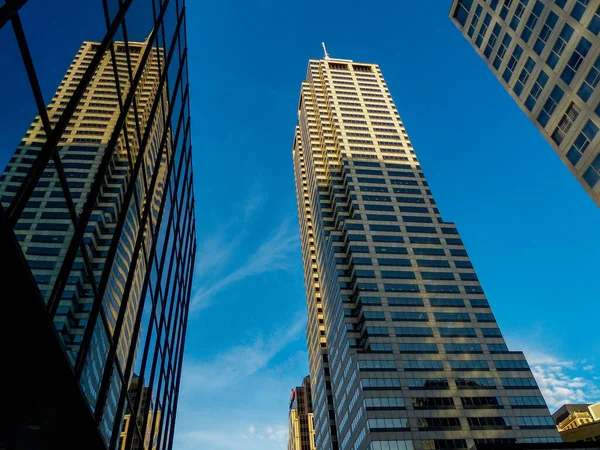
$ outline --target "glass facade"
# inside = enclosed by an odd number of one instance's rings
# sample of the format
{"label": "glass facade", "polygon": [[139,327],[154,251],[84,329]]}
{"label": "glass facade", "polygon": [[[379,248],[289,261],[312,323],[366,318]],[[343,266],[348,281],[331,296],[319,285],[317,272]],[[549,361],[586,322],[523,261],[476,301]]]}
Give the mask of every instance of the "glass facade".
{"label": "glass facade", "polygon": [[293,152],[308,313],[307,339],[313,402],[316,447],[323,450],[471,448],[475,444],[523,443],[533,437],[543,442],[560,442],[556,428],[548,425],[550,415],[523,354],[508,349],[454,223],[443,220],[378,65],[328,58],[309,62],[306,80],[302,85]]}
{"label": "glass facade", "polygon": [[[454,0],[449,14],[455,24],[518,104],[552,146],[572,173],[596,203],[600,207],[600,179],[596,175],[597,160],[600,156],[600,137],[595,138],[600,121],[600,91],[597,87],[600,76],[600,6],[592,2],[576,0],[503,0],[499,1],[479,0]],[[489,21],[481,24],[480,18],[484,14]]]}
{"label": "glass facade", "polygon": [[[21,125],[25,133],[0,178],[0,199],[4,229],[14,232],[49,321],[53,321],[56,334],[106,448],[129,448],[132,442],[144,442],[143,436],[152,436],[153,448],[169,449],[172,445],[196,244],[192,168],[184,4],[180,1],[96,2],[102,26],[90,21],[89,35],[78,48],[49,103],[44,100],[43,89],[49,82],[40,68],[45,66],[31,42],[37,39],[26,34],[26,19],[35,16],[37,5],[24,2],[8,2],[0,8],[0,44],[9,52],[16,47],[14,66],[23,65],[36,106],[29,111],[34,121]],[[92,12],[80,5],[82,17]],[[14,104],[2,104],[3,113]],[[74,44],[70,38],[59,45]],[[141,397],[153,400],[134,402]]]}

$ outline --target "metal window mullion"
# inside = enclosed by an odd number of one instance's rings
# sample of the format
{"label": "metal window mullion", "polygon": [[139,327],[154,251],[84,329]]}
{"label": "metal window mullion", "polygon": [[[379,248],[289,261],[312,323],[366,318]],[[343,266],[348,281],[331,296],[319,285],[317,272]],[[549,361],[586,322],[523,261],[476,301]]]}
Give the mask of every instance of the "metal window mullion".
{"label": "metal window mullion", "polygon": [[118,24],[122,19],[133,0],[125,0],[103,40],[99,45],[97,50],[75,90],[72,94],[63,112],[55,125],[51,135],[48,136],[28,174],[16,194],[7,212],[9,224],[13,229],[15,225],[49,161],[52,153],[55,149],[88,85],[90,81],[100,63],[102,58],[118,27]]}
{"label": "metal window mullion", "polygon": [[[127,114],[133,100],[135,91],[141,79],[142,70],[148,58],[149,51],[147,47],[140,60],[140,66],[124,104],[124,108],[119,117],[103,158],[98,169],[98,173],[91,188],[79,221],[79,226],[76,230],[72,243],[76,240],[81,240],[101,187],[103,179],[109,166],[116,148],[117,141],[127,119]],[[75,367],[78,378],[83,368],[83,364],[87,355],[93,332],[93,327],[99,312],[102,298],[114,260],[117,244],[114,239],[105,262],[105,266],[99,286],[100,297],[94,304],[89,316],[89,321],[92,325],[85,330]],[[135,186],[135,173],[131,178],[127,193],[131,192],[131,186]],[[123,224],[118,221],[115,234],[119,235]],[[120,10],[112,24],[114,25],[118,17],[122,17]],[[124,211],[128,209],[128,201],[123,201],[127,206]],[[154,29],[148,40],[156,33]],[[125,0],[128,6],[132,0]],[[57,305],[53,305],[55,310]]]}
{"label": "metal window mullion", "polygon": [[[183,330],[182,331],[182,337],[180,345],[179,358],[177,366],[177,373],[175,377],[176,382],[175,387],[175,398],[174,405],[177,405],[178,401],[183,361],[183,355],[185,347],[185,338],[187,331],[187,326],[189,311],[189,302],[186,303],[184,310],[184,315],[182,323]],[[170,436],[168,446],[165,448],[170,449],[172,446],[174,434],[174,428],[176,421],[177,408],[174,408],[173,413],[173,417],[171,423],[171,429],[169,435]],[[190,277],[188,284],[188,293],[191,289],[192,278]],[[193,252],[192,261],[195,261],[196,251],[194,247]]]}

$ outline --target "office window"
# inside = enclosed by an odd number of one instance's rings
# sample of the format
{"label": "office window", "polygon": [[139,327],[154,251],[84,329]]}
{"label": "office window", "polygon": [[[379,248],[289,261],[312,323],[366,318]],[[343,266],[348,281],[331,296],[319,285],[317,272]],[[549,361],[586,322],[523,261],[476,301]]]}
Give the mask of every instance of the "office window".
{"label": "office window", "polygon": [[551,137],[556,144],[560,146],[564,138],[579,115],[580,109],[572,102],[559,122],[556,128]]}
{"label": "office window", "polygon": [[388,397],[379,397],[375,398],[365,398],[364,405],[366,409],[378,409],[382,410],[387,409],[402,409],[405,407],[405,403],[404,398]]}
{"label": "office window", "polygon": [[512,39],[510,35],[507,32],[502,40],[496,55],[493,62],[493,67],[497,70],[498,70],[502,62],[504,56]]}
{"label": "office window", "polygon": [[388,305],[393,306],[423,306],[423,300],[419,298],[395,298],[391,297],[393,298],[388,298]]}
{"label": "office window", "polygon": [[491,15],[487,13],[480,27],[475,43],[477,47],[481,47],[483,40],[488,28],[491,21]]}
{"label": "office window", "polygon": [[438,349],[436,344],[432,343],[399,343],[398,345],[400,352],[405,353],[438,353]]}
{"label": "office window", "polygon": [[548,16],[532,49],[540,56],[558,20],[558,15],[551,11]]}
{"label": "office window", "polygon": [[569,24],[565,24],[552,49],[550,53],[547,58],[546,63],[553,69],[555,68],[562,54],[574,32],[573,28]]}
{"label": "office window", "polygon": [[406,380],[410,389],[448,389],[449,385],[448,380],[444,378],[410,378]]}
{"label": "office window", "polygon": [[551,416],[540,416],[542,417],[534,416],[517,416],[517,423],[520,428],[547,428],[554,429],[556,426]]}
{"label": "office window", "polygon": [[384,390],[391,389],[400,389],[400,380],[397,378],[361,378],[361,385],[364,390],[375,390],[380,389]]}
{"label": "office window", "polygon": [[443,365],[442,361],[432,360],[403,360],[403,366],[405,371],[416,371],[439,370],[443,370]]}
{"label": "office window", "polygon": [[444,344],[444,349],[446,353],[484,353],[480,344],[456,343],[451,343],[449,344]]}
{"label": "office window", "polygon": [[425,450],[452,449],[466,449],[468,448],[466,440],[462,439],[429,439],[421,441],[422,448]]}
{"label": "office window", "polygon": [[580,98],[585,102],[588,101],[597,85],[600,80],[600,57],[598,57],[589,71],[580,88],[577,93]]}
{"label": "office window", "polygon": [[598,155],[592,162],[588,168],[583,175],[583,178],[591,189],[594,189],[600,179],[600,155]]}
{"label": "office window", "polygon": [[429,319],[427,313],[423,312],[408,312],[404,311],[398,312],[391,312],[392,320],[399,321],[428,321]]}
{"label": "office window", "polygon": [[510,351],[509,350],[506,344],[489,344],[487,345],[489,353],[507,353]]}
{"label": "office window", "polygon": [[512,30],[516,31],[517,29],[519,24],[522,17],[527,4],[528,4],[529,0],[519,0],[512,18],[509,25]]}
{"label": "office window", "polygon": [[468,313],[439,313],[435,312],[434,315],[436,322],[470,322],[470,317]]}
{"label": "office window", "polygon": [[598,128],[595,123],[589,120],[585,125],[566,155],[566,157],[574,166],[577,164],[581,157],[588,147],[590,143],[595,137],[598,131]]}
{"label": "office window", "polygon": [[467,419],[470,429],[480,429],[485,428],[489,429],[500,428],[510,428],[510,420],[506,417],[468,417]]}
{"label": "office window", "polygon": [[532,111],[535,106],[540,95],[548,81],[549,77],[542,69],[531,89],[526,101],[525,100],[525,105],[529,111]]}
{"label": "office window", "polygon": [[544,4],[538,0],[535,4],[533,8],[521,33],[521,37],[524,42],[528,42],[529,38],[530,38],[534,28],[537,23],[537,21],[541,14],[544,8]]}
{"label": "office window", "polygon": [[457,21],[459,23],[464,27],[468,17],[472,4],[472,0],[459,0],[458,4],[454,12],[454,17]]}
{"label": "office window", "polygon": [[477,26],[482,13],[482,6],[478,4],[476,8],[467,33],[469,37],[473,37],[475,30]]}
{"label": "office window", "polygon": [[465,304],[463,299],[454,299],[456,298],[448,299],[435,299],[431,298],[433,299],[429,299],[429,302],[432,307],[465,307]]}
{"label": "office window", "polygon": [[502,407],[503,404],[500,397],[461,397],[461,402],[465,408],[493,408]]}
{"label": "office window", "polygon": [[522,70],[514,86],[513,91],[519,96],[521,95],[522,91],[535,67],[535,62],[533,58],[529,57],[526,61]]}
{"label": "office window", "polygon": [[576,20],[578,21],[581,19],[585,12],[586,8],[589,3],[589,0],[576,0],[573,6],[573,8],[570,15]]}
{"label": "office window", "polygon": [[449,360],[451,370],[460,371],[483,370],[489,370],[488,362],[484,360]]}
{"label": "office window", "polygon": [[503,0],[502,4],[501,5],[500,12],[499,14],[502,19],[505,20],[509,11],[511,6],[512,6],[513,0]]}
{"label": "office window", "polygon": [[452,428],[460,428],[460,422],[458,418],[450,418],[433,417],[429,418],[418,418],[417,422],[419,429],[429,429]]}
{"label": "office window", "polygon": [[595,12],[588,25],[588,30],[594,34],[598,35],[600,31],[600,7],[598,7]]}
{"label": "office window", "polygon": [[539,114],[537,119],[541,126],[545,127],[554,111],[562,98],[565,92],[557,85],[553,89]]}
{"label": "office window", "polygon": [[510,58],[508,62],[502,77],[504,81],[508,83],[512,76],[514,70],[522,54],[523,50],[519,45],[516,45]]}
{"label": "office window", "polygon": [[455,382],[458,389],[495,389],[496,385],[493,378],[456,378]]}
{"label": "office window", "polygon": [[365,360],[363,361],[359,361],[358,364],[359,370],[364,371],[377,371],[396,370],[396,366],[394,360]]}
{"label": "office window", "polygon": [[543,397],[539,396],[515,396],[513,397],[509,397],[509,404],[513,407],[531,407],[536,408],[541,407],[545,408],[546,404]]}
{"label": "office window", "polygon": [[513,389],[517,388],[523,388],[525,389],[538,387],[534,378],[502,378],[501,380],[504,387]]}
{"label": "office window", "polygon": [[408,429],[408,418],[383,418],[375,419],[371,418],[367,420],[367,428],[372,431],[377,431],[381,432],[390,430]]}
{"label": "office window", "polygon": [[589,51],[591,47],[591,43],[586,38],[582,37],[573,53],[569,59],[561,75],[561,79],[567,84],[570,84],[574,77],[582,62]]}
{"label": "office window", "polygon": [[477,337],[475,329],[471,328],[439,328],[440,336],[443,337]]}
{"label": "office window", "polygon": [[453,398],[449,397],[413,397],[411,399],[414,409],[437,409],[454,408],[454,402]]}
{"label": "office window", "polygon": [[395,327],[394,329],[396,336],[401,337],[432,337],[433,333],[432,329],[428,327]]}
{"label": "office window", "polygon": [[494,363],[497,370],[529,370],[529,366],[525,360],[494,360]]}
{"label": "office window", "polygon": [[496,42],[501,30],[501,26],[499,24],[495,24],[488,40],[486,47],[484,51],[484,56],[489,59],[490,56],[493,50],[493,48]]}

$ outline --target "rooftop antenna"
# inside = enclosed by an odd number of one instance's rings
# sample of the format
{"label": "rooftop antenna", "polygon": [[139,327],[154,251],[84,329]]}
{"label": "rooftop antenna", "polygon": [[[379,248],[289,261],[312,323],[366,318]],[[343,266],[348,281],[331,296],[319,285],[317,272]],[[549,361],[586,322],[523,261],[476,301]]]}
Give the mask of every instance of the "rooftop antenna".
{"label": "rooftop antenna", "polygon": [[326,49],[325,43],[323,42],[322,41],[322,46],[324,51],[325,59],[329,59],[329,55]]}

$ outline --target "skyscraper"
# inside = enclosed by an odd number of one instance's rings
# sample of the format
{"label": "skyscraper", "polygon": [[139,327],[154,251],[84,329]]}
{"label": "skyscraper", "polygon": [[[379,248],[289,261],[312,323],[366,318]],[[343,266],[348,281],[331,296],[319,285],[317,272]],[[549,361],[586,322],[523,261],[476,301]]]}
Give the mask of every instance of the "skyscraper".
{"label": "skyscraper", "polygon": [[288,445],[288,450],[316,450],[315,444],[314,427],[314,417],[313,413],[310,383],[310,379],[307,375],[303,380],[302,386],[299,386],[292,390],[292,397],[290,401]]}
{"label": "skyscraper", "polygon": [[[31,373],[43,373],[51,381],[6,408],[14,414],[0,427],[0,437],[36,433],[40,441],[53,443],[50,448],[94,448],[100,440],[106,449],[148,441],[149,435],[156,449],[169,449],[172,443],[195,252],[195,225],[193,200],[188,97],[183,4],[164,3],[157,11],[151,32],[143,42],[113,40],[114,29],[110,27],[104,40],[82,44],[49,104],[45,107],[26,45],[20,47],[36,99],[38,113],[0,178],[3,268],[10,266],[22,278],[2,280],[7,293],[20,288],[19,306],[3,305],[2,317],[19,317],[24,344],[1,341],[6,364],[21,368],[15,372],[13,383],[34,384],[26,381]],[[106,19],[114,18],[113,28],[122,25],[127,8],[105,6]],[[6,11],[20,40],[18,7]],[[125,411],[138,418],[128,422],[127,433],[119,444]],[[19,360],[20,354],[41,353],[40,362]],[[168,25],[162,22],[165,13],[178,19]],[[147,383],[132,383],[134,370]]]}
{"label": "skyscraper", "polygon": [[539,130],[594,201],[600,206],[600,89],[596,89],[600,79],[600,6],[587,0],[453,0],[450,12],[452,20],[521,108]]}
{"label": "skyscraper", "polygon": [[293,152],[308,313],[307,337],[317,449],[390,450],[465,448],[484,443],[555,442],[561,441],[523,353],[508,349],[454,223],[443,221],[378,65],[328,58],[309,61],[306,79],[302,84]]}

